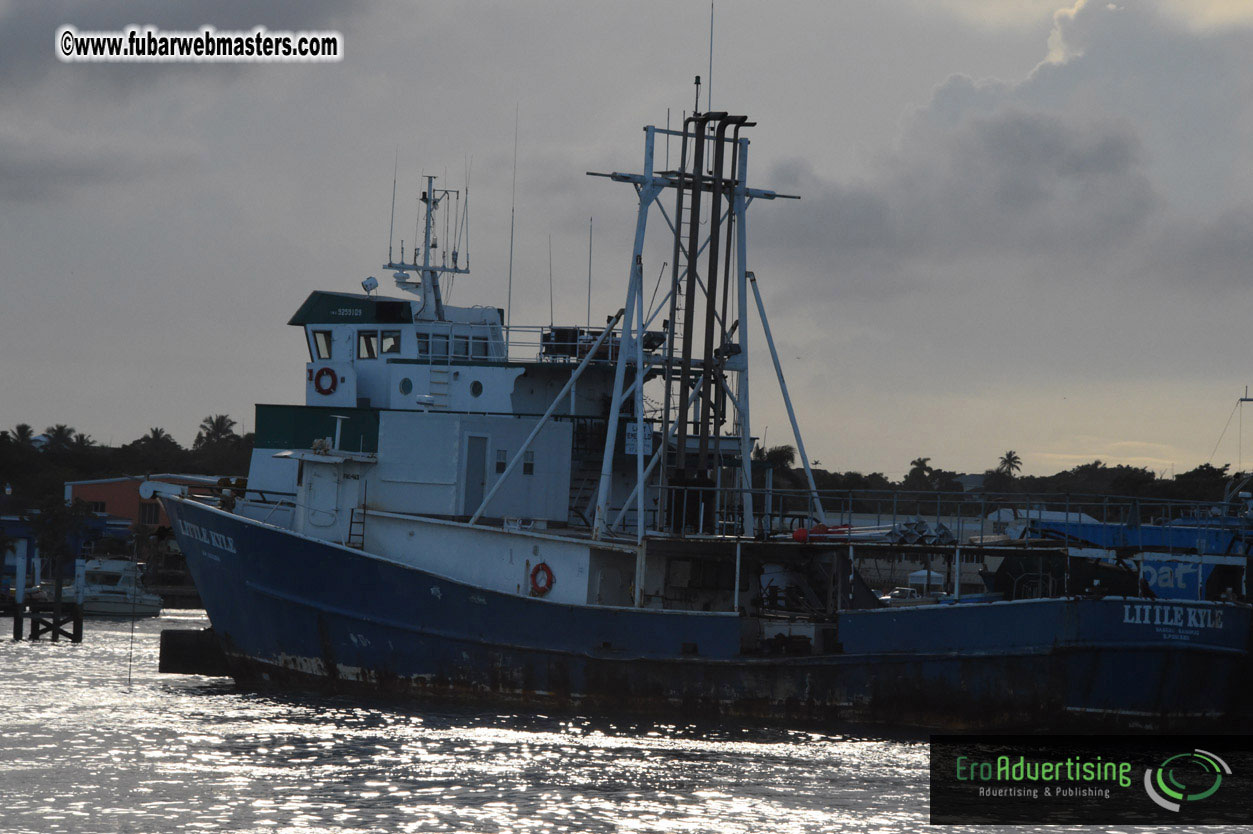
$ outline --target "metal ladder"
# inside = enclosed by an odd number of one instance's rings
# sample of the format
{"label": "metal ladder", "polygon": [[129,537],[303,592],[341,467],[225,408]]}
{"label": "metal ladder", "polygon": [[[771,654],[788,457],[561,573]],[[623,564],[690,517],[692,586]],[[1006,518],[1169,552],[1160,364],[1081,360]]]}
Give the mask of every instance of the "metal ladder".
{"label": "metal ladder", "polygon": [[429,374],[429,393],[432,399],[432,404],[435,408],[444,409],[449,408],[450,392],[450,370],[446,367],[431,366]]}
{"label": "metal ladder", "polygon": [[351,509],[348,533],[346,541],[344,542],[346,546],[360,549],[364,549],[364,536],[365,516],[364,509],[359,507],[355,507]]}

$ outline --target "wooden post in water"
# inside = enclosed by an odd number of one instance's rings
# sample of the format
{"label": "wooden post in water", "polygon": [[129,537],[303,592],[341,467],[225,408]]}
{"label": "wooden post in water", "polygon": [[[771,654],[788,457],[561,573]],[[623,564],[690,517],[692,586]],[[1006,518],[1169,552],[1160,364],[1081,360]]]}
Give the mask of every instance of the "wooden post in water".
{"label": "wooden post in water", "polygon": [[59,626],[62,620],[63,577],[61,571],[60,559],[55,564],[57,565],[54,583],[54,595],[52,609],[52,619],[51,638],[52,642],[58,642],[60,637],[60,630]]}
{"label": "wooden post in water", "polygon": [[953,586],[954,597],[960,602],[961,596],[962,568],[961,551],[960,544],[955,547],[954,559],[956,563],[956,579]]}
{"label": "wooden post in water", "polygon": [[27,557],[24,552],[19,556],[17,556],[15,566],[15,598],[13,615],[14,619],[13,640],[21,640],[23,625],[23,613],[25,602],[25,592],[27,561]]}

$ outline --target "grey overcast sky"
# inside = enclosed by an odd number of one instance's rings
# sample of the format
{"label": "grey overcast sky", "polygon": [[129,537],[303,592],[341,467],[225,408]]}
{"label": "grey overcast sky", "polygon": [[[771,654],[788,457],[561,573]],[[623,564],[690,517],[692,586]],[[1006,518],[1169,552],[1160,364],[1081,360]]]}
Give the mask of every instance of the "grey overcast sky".
{"label": "grey overcast sky", "polygon": [[[1245,344],[1253,296],[1253,1],[1167,0],[1116,3],[955,0],[716,2],[712,105],[753,117],[753,184],[801,194],[801,202],[755,204],[750,214],[750,265],[761,279],[810,455],[828,468],[901,475],[918,455],[945,469],[980,472],[1014,448],[1030,474],[1048,474],[1095,458],[1179,472],[1207,461],[1253,370]],[[124,444],[159,425],[187,444],[204,414],[228,412],[251,428],[253,402],[300,402],[306,349],[286,320],[311,289],[353,290],[385,260],[393,159],[399,154],[398,225],[410,246],[420,173],[447,174],[456,187],[471,164],[471,276],[456,280],[452,303],[504,305],[515,107],[519,126],[514,322],[548,322],[548,239],[551,234],[559,321],[585,317],[587,218],[596,217],[593,307],[604,313],[622,305],[635,206],[630,190],[583,173],[639,168],[643,126],[691,108],[693,75],[708,76],[709,2],[224,2],[0,0],[0,425],[69,423],[104,443]],[[61,64],[53,51],[58,26],[88,31],[149,24],[168,29],[330,29],[344,33],[345,59],[337,64]],[[792,440],[763,355],[754,363],[754,427],[772,445]],[[1249,465],[1252,456],[1233,420],[1213,462]]]}

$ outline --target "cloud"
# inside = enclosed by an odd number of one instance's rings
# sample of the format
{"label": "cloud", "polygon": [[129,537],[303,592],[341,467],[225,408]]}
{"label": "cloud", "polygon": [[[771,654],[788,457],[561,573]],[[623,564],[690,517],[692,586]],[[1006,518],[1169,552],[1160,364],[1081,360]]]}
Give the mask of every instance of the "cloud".
{"label": "cloud", "polygon": [[1241,294],[1247,293],[1250,288],[1249,273],[1253,258],[1253,203],[1230,208],[1216,216],[1181,222],[1167,229],[1153,241],[1142,264],[1143,271],[1155,270],[1162,278],[1162,283],[1190,288]]}
{"label": "cloud", "polygon": [[141,137],[109,137],[103,139],[83,134],[73,135],[45,124],[28,124],[19,129],[13,125],[0,126],[0,203],[28,203],[60,198],[76,191],[96,186],[158,177],[175,167],[185,165],[195,156],[195,150],[188,142],[164,142],[157,148],[146,148]]}
{"label": "cloud", "polygon": [[[1095,118],[1050,112],[1009,102],[987,111],[969,109],[951,126],[923,115],[907,137],[886,181],[907,227],[905,237],[916,248],[959,254],[975,250],[986,252],[1033,252],[1118,243],[1133,235],[1152,210],[1156,199],[1143,167],[1142,153],[1135,133],[1116,118]],[[970,85],[968,79],[954,78],[945,87]]]}
{"label": "cloud", "polygon": [[[853,183],[822,180],[800,161],[787,161],[771,171],[771,181],[803,192],[801,205],[764,212],[755,229],[779,257],[798,263],[810,258],[828,258],[834,274],[867,276],[846,286],[865,295],[892,298],[909,289],[909,283],[927,284],[937,265],[998,262],[1006,258],[1099,259],[1137,239],[1162,203],[1146,173],[1142,148],[1133,130],[1119,118],[1093,119],[1024,108],[1010,102],[987,108],[965,105],[953,116],[953,99],[978,100],[981,90],[967,78],[953,78],[936,93],[937,107],[919,114],[898,146],[879,163],[872,178]],[[809,283],[827,284],[825,271]]]}
{"label": "cloud", "polygon": [[89,3],[54,0],[33,3],[18,0],[0,6],[0,82],[0,101],[32,93],[34,88],[49,82],[56,85],[57,94],[89,98],[102,92],[115,95],[141,91],[174,78],[191,75],[199,79],[228,79],[248,70],[248,64],[199,64],[195,63],[149,64],[65,64],[49,59],[54,53],[56,29],[69,24],[83,32],[120,30],[132,25],[153,25],[167,30],[186,31],[209,25],[225,30],[249,30],[260,25],[272,30],[347,29],[357,4],[330,0],[309,0],[298,3],[261,6],[248,0],[183,0],[174,4],[163,0],[99,0]]}
{"label": "cloud", "polygon": [[936,275],[988,287],[1017,277],[1046,275],[1066,283],[1098,274],[1106,281],[1143,283],[1146,274],[1167,284],[1186,273],[1188,279],[1233,283],[1250,246],[1248,211],[1231,179],[1248,142],[1251,110],[1237,79],[1247,64],[1235,42],[1253,49],[1249,34],[1213,36],[1191,32],[1146,8],[1124,9],[1081,3],[1056,15],[1048,55],[1029,76],[1015,83],[953,75],[907,116],[893,145],[880,151],[857,180],[822,179],[800,160],[783,161],[771,172],[772,180],[802,192],[802,204],[762,213],[753,229],[802,278],[795,292],[844,291],[854,299],[885,300],[934,287]]}
{"label": "cloud", "polygon": [[[921,12],[938,7],[973,24],[991,29],[1008,27],[1017,28],[1033,26],[1057,11],[1058,0],[1018,0],[1012,3],[1001,0],[913,0]],[[1243,0],[1136,0],[1138,5],[1150,6],[1193,30],[1200,31],[1253,25],[1253,5]],[[1102,2],[1097,5],[1116,5]]]}

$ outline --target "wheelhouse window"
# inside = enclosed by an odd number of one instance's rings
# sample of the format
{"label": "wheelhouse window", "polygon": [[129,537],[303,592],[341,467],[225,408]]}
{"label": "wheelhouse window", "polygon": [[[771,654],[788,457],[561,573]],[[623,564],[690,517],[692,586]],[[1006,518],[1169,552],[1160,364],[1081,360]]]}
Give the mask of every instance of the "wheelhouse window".
{"label": "wheelhouse window", "polygon": [[453,354],[454,358],[464,359],[470,357],[470,349],[469,344],[470,340],[469,336],[459,335],[453,336]]}
{"label": "wheelhouse window", "polygon": [[431,338],[429,333],[416,333],[417,343],[417,357],[422,358],[430,357],[431,352]]}
{"label": "wheelhouse window", "polygon": [[313,343],[315,356],[317,360],[329,360],[332,356],[332,336],[331,331],[313,331]]}
{"label": "wheelhouse window", "polygon": [[527,451],[524,453],[523,464],[523,475],[534,475],[534,451]]}
{"label": "wheelhouse window", "polygon": [[357,352],[357,359],[375,359],[378,355],[378,331],[361,331],[358,333]]}
{"label": "wheelhouse window", "polygon": [[487,359],[489,356],[489,344],[486,337],[474,336],[471,341],[471,349],[472,357],[476,359]]}
{"label": "wheelhouse window", "polygon": [[502,449],[498,449],[496,453],[495,470],[497,474],[503,473],[507,467],[507,450]]}
{"label": "wheelhouse window", "polygon": [[431,357],[438,359],[446,359],[448,356],[448,336],[445,334],[434,334],[430,336],[431,342]]}
{"label": "wheelhouse window", "polygon": [[401,349],[401,331],[397,330],[385,330],[381,332],[380,343],[380,349],[382,354],[399,354]]}

